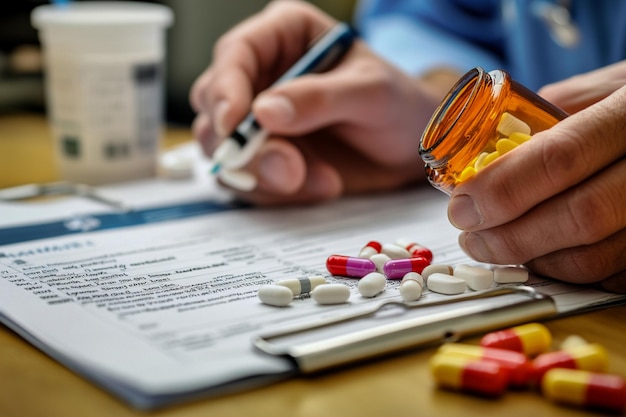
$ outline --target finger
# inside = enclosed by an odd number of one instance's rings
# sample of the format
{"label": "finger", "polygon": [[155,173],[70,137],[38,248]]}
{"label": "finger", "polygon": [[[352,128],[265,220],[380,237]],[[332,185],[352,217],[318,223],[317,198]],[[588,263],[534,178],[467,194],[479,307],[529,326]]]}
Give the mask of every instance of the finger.
{"label": "finger", "polygon": [[603,281],[602,286],[615,292],[624,292],[626,288],[626,228],[618,232],[606,239],[593,245],[586,245],[560,250],[532,260],[525,264],[532,270],[543,275],[574,283],[583,284]]}
{"label": "finger", "polygon": [[[290,136],[301,136],[317,130],[341,124],[349,133],[342,139],[377,162],[389,164],[403,163],[418,158],[416,143],[419,139],[420,127],[425,122],[418,117],[420,107],[436,105],[425,98],[420,103],[420,96],[411,89],[412,83],[407,76],[367,55],[366,46],[361,42],[357,42],[339,65],[332,71],[304,76],[270,89],[260,94],[253,104],[253,110],[261,125],[274,133]],[[393,136],[394,146],[382,146],[380,134],[374,139],[371,132],[383,130]],[[414,117],[404,117],[408,107],[414,109]],[[389,128],[402,131],[403,135],[397,135]]]}
{"label": "finger", "polygon": [[[211,116],[221,137],[231,132],[249,110],[251,101],[255,94],[269,86],[301,56],[312,40],[331,27],[335,21],[304,2],[273,2],[260,13],[244,21],[218,40],[214,49],[211,76],[205,91],[205,99],[212,111]],[[222,105],[222,110],[218,112],[220,103],[228,103]]]}
{"label": "finger", "polygon": [[626,195],[624,188],[626,173],[626,159],[623,159],[591,179],[543,203],[516,220],[494,228],[461,234],[460,244],[468,254],[477,259],[489,262],[504,264],[520,264],[564,248],[591,245],[603,240],[614,233],[626,227]]}
{"label": "finger", "polygon": [[215,141],[215,137],[209,116],[205,113],[199,113],[193,121],[191,128],[193,136],[197,138],[200,143],[204,153],[207,155],[212,155],[213,151],[214,151],[216,146]]}
{"label": "finger", "polygon": [[337,171],[317,155],[306,150],[299,149],[285,139],[271,138],[263,147],[246,169],[257,177],[258,185],[254,191],[245,193],[235,190],[236,195],[242,200],[262,205],[277,205],[310,203],[324,201],[338,197],[342,192],[342,181]]}
{"label": "finger", "polygon": [[570,113],[577,112],[605,98],[626,84],[626,60],[590,72],[574,76],[565,80],[545,86],[538,92],[541,96]]}
{"label": "finger", "polygon": [[506,223],[520,216],[539,203],[577,184],[626,155],[626,141],[622,140],[624,119],[626,121],[626,86],[601,102],[566,119],[547,131],[537,133],[534,138],[498,159],[471,180],[458,186],[454,191],[448,209],[449,220],[458,228],[465,230],[481,230]]}
{"label": "finger", "polygon": [[[604,280],[600,283],[600,287],[606,291],[618,293],[622,294],[626,294],[626,270],[622,270],[616,274]],[[623,256],[626,257],[626,253],[623,253]]]}

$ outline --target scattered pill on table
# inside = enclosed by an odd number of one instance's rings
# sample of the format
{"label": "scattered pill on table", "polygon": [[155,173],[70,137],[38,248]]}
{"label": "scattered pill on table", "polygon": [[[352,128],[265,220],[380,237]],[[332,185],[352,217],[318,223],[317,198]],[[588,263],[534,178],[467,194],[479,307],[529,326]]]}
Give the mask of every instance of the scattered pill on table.
{"label": "scattered pill on table", "polygon": [[359,258],[371,258],[373,255],[380,254],[382,250],[382,244],[376,241],[369,241],[360,251],[358,255]]}
{"label": "scattered pill on table", "polygon": [[398,246],[400,246],[406,249],[409,253],[411,257],[418,257],[420,256],[424,258],[430,263],[433,259],[433,255],[431,250],[415,242],[413,242],[408,239],[400,239],[395,242]]}
{"label": "scattered pill on table", "polygon": [[384,268],[383,266],[385,276],[390,279],[400,279],[405,276],[408,272],[414,272],[421,273],[429,263],[424,257],[413,257],[406,259],[393,259],[385,263]]}
{"label": "scattered pill on table", "polygon": [[368,273],[376,271],[376,265],[371,260],[363,258],[345,256],[343,255],[332,255],[327,258],[326,265],[328,272],[334,275],[344,276],[357,278],[361,278],[368,274]]}
{"label": "scattered pill on table", "polygon": [[312,298],[318,303],[324,305],[337,304],[341,304],[347,302],[350,296],[350,289],[347,285],[336,283],[338,284],[329,284],[321,285],[317,287],[310,293]]}
{"label": "scattered pill on table", "polygon": [[620,413],[626,411],[626,381],[623,377],[616,375],[595,373],[587,371],[568,369],[552,369],[546,373],[541,385],[543,395],[554,402]]}
{"label": "scattered pill on table", "polygon": [[321,276],[311,276],[304,278],[293,278],[282,280],[277,281],[276,284],[277,285],[285,286],[291,290],[294,296],[309,293],[316,287],[327,283],[326,277]]}
{"label": "scattered pill on table", "polygon": [[386,283],[386,279],[384,275],[378,272],[371,272],[359,280],[357,287],[360,294],[364,297],[370,298],[375,296],[381,293],[385,289]]}
{"label": "scattered pill on table", "polygon": [[566,349],[544,353],[537,356],[533,361],[534,376],[537,381],[541,380],[547,371],[556,368],[561,368],[576,369],[594,372],[606,372],[608,365],[608,353],[604,347],[596,343],[590,343],[583,345],[579,345]]}
{"label": "scattered pill on table", "polygon": [[424,284],[424,280],[421,275],[415,272],[408,272],[402,279],[401,283],[399,287],[399,292],[401,296],[404,300],[409,302],[416,301],[420,299],[423,292]]}
{"label": "scattered pill on table", "polygon": [[431,359],[429,363],[431,373],[438,386],[490,396],[498,396],[504,393],[508,385],[507,371],[496,362],[452,355],[440,354],[436,354]]}
{"label": "scattered pill on table", "polygon": [[273,306],[280,307],[284,307],[290,304],[293,299],[293,295],[292,291],[288,287],[277,285],[267,285],[260,288],[257,293],[258,297],[262,303]]}
{"label": "scattered pill on table", "polygon": [[453,275],[464,280],[469,288],[475,291],[485,290],[493,286],[493,272],[489,269],[462,264],[455,267],[454,270]]}
{"label": "scattered pill on table", "polygon": [[478,346],[459,343],[446,343],[441,346],[436,353],[442,353],[476,359],[488,360],[496,362],[508,371],[510,385],[520,387],[526,386],[530,382],[533,375],[533,369],[530,361],[523,353],[503,349],[489,348]]}
{"label": "scattered pill on table", "polygon": [[516,283],[524,283],[528,281],[529,277],[528,270],[520,267],[498,267],[493,270],[493,274],[494,282],[499,284]]}
{"label": "scattered pill on table", "polygon": [[421,274],[424,279],[426,284],[428,282],[428,278],[431,274],[436,273],[440,273],[448,275],[453,275],[453,267],[449,265],[441,264],[430,264],[424,268]]}
{"label": "scattered pill on table", "polygon": [[539,323],[529,323],[489,333],[481,338],[480,345],[486,347],[492,347],[511,350],[523,353],[527,356],[532,357],[548,351],[552,343],[552,337],[550,331],[543,325]]}
{"label": "scattered pill on table", "polygon": [[405,248],[395,244],[391,243],[384,243],[382,246],[381,252],[388,256],[392,259],[403,259],[410,258],[411,254]]}
{"label": "scattered pill on table", "polygon": [[448,295],[455,295],[465,293],[467,285],[465,280],[454,276],[441,273],[432,273],[428,278],[427,283],[428,289],[433,292]]}
{"label": "scattered pill on table", "polygon": [[384,266],[387,262],[391,260],[386,254],[380,253],[381,254],[376,254],[370,257],[370,259],[376,266],[376,271],[382,273],[384,273]]}

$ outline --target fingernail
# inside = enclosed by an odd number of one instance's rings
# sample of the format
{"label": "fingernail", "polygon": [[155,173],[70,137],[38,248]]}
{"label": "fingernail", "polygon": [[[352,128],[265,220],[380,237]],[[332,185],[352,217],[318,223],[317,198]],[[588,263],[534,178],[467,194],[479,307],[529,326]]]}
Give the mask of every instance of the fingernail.
{"label": "fingernail", "polygon": [[268,186],[276,191],[284,191],[290,188],[289,179],[290,181],[290,175],[288,162],[285,158],[283,154],[276,152],[269,152],[262,155],[259,164],[259,173],[263,180],[266,186]]}
{"label": "fingernail", "polygon": [[483,217],[477,205],[472,197],[466,194],[461,194],[453,196],[449,203],[448,208],[448,216],[451,223],[457,228],[463,230],[478,226],[484,221]]}
{"label": "fingernail", "polygon": [[292,102],[284,96],[278,95],[262,95],[254,102],[254,111],[264,113],[264,117],[273,119],[273,121],[281,124],[291,122],[294,118],[296,113],[295,108]]}
{"label": "fingernail", "polygon": [[228,102],[224,100],[220,100],[215,106],[212,119],[214,123],[216,133],[220,138],[224,138],[229,134],[228,130],[226,126],[226,122],[225,118],[230,106]]}

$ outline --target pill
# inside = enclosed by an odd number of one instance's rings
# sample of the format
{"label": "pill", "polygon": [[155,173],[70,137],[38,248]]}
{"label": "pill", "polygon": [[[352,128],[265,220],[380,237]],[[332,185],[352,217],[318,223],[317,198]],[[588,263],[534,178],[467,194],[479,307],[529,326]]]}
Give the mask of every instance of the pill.
{"label": "pill", "polygon": [[499,284],[516,283],[524,283],[528,281],[529,277],[528,270],[520,267],[500,267],[493,270],[494,282]]}
{"label": "pill", "polygon": [[509,135],[509,139],[519,144],[521,144],[527,141],[533,137],[529,134],[527,134],[519,132],[513,132]]}
{"label": "pill", "polygon": [[560,345],[560,349],[565,350],[572,348],[576,346],[584,345],[590,343],[580,336],[576,335],[570,335],[563,340]]}
{"label": "pill", "polygon": [[310,293],[313,289],[319,285],[326,284],[327,280],[322,276],[312,276],[304,278],[296,278],[281,280],[276,282],[276,285],[280,285],[289,288],[292,292],[294,296],[302,294]]}
{"label": "pill", "polygon": [[432,262],[433,255],[431,250],[417,243],[411,241],[407,239],[399,239],[396,244],[406,249],[409,253],[411,257],[418,257],[420,256],[426,259],[429,263]]}
{"label": "pill", "polygon": [[460,175],[458,177],[458,181],[462,182],[467,180],[473,177],[477,172],[477,171],[474,167],[470,166],[464,168]]}
{"label": "pill", "polygon": [[406,301],[415,301],[420,299],[423,291],[424,285],[424,281],[423,277],[419,274],[415,272],[408,272],[402,279],[401,283],[399,287],[399,291],[402,298]]}
{"label": "pill", "polygon": [[428,278],[427,283],[428,289],[434,292],[447,295],[451,295],[460,294],[466,291],[466,281],[460,278],[445,274],[441,273],[432,273]]}
{"label": "pill", "polygon": [[469,358],[476,359],[488,360],[496,362],[508,372],[509,384],[517,387],[526,386],[531,379],[533,374],[532,364],[529,359],[522,353],[508,350],[493,348],[488,348],[479,346],[457,343],[446,343],[439,348],[437,352]]}
{"label": "pill", "polygon": [[438,386],[446,388],[465,391],[490,396],[499,396],[506,390],[508,383],[508,375],[506,370],[496,362],[443,354],[436,354],[429,361],[430,372]]}
{"label": "pill", "polygon": [[410,253],[404,248],[395,244],[389,243],[384,243],[382,247],[381,251],[392,259],[405,259],[411,257]]}
{"label": "pill", "polygon": [[251,173],[247,171],[241,170],[235,170],[221,169],[218,174],[218,178],[225,184],[235,189],[242,191],[251,191],[256,188],[257,182],[257,178]]}
{"label": "pill", "polygon": [[384,275],[378,272],[371,272],[359,280],[357,287],[360,294],[364,297],[373,297],[377,295],[382,292],[385,288],[386,283],[386,279]]}
{"label": "pill", "polygon": [[379,254],[373,255],[370,259],[376,266],[376,271],[382,273],[384,273],[384,267],[385,263],[391,260],[391,258],[385,254],[381,253]]}
{"label": "pill", "polygon": [[494,280],[492,271],[488,269],[462,264],[455,267],[454,270],[453,275],[464,280],[469,288],[476,291],[484,290],[493,286],[493,282]]}
{"label": "pill", "polygon": [[626,381],[623,377],[616,375],[597,373],[587,371],[567,369],[551,369],[543,378],[541,386],[543,395],[547,398],[555,402],[569,405],[586,407],[613,412],[623,412],[626,408]]}
{"label": "pill", "polygon": [[486,167],[487,166],[499,157],[500,155],[498,151],[494,151],[492,152],[484,158],[483,162],[483,166]]}
{"label": "pill", "polygon": [[507,112],[504,112],[501,117],[497,129],[498,133],[504,136],[510,136],[512,133],[517,132],[525,134],[530,134],[531,130],[530,126],[523,121]]}
{"label": "pill", "polygon": [[473,166],[476,171],[478,171],[485,167],[484,162],[485,158],[490,154],[487,152],[481,152],[474,162]]}
{"label": "pill", "polygon": [[518,143],[507,138],[502,138],[497,141],[495,146],[497,151],[501,155],[503,155],[509,152],[514,149],[518,146]]}
{"label": "pill", "polygon": [[480,342],[481,346],[498,348],[511,350],[523,353],[527,356],[532,357],[548,351],[552,343],[552,337],[550,331],[543,325],[539,323],[530,323],[489,333],[483,336]]}
{"label": "pill", "polygon": [[384,273],[388,279],[400,279],[409,272],[414,272],[421,273],[423,270],[429,263],[424,257],[413,257],[406,259],[393,259],[385,263],[384,268]]}
{"label": "pill", "polygon": [[293,299],[293,295],[292,291],[288,288],[284,286],[276,285],[267,285],[260,288],[257,294],[261,302],[265,304],[279,307],[283,307],[289,305]]}
{"label": "pill", "polygon": [[453,275],[453,267],[449,265],[441,264],[432,264],[425,267],[421,274],[427,284],[429,276],[434,273],[440,273],[448,275]]}
{"label": "pill", "polygon": [[371,258],[373,255],[381,253],[382,247],[382,246],[379,242],[375,241],[369,241],[360,251],[358,257],[361,258]]}
{"label": "pill", "polygon": [[349,299],[350,295],[350,288],[343,284],[327,284],[318,286],[310,293],[312,298],[318,303],[326,305],[335,304],[340,304],[344,303]]}
{"label": "pill", "polygon": [[376,271],[376,265],[371,260],[362,258],[344,256],[342,255],[332,255],[327,258],[326,265],[328,271],[333,275],[361,278],[368,274],[368,273]]}
{"label": "pill", "polygon": [[594,372],[605,372],[608,366],[608,353],[604,347],[596,343],[579,345],[557,351],[549,352],[538,355],[533,361],[534,376],[537,381],[541,379],[548,370],[556,368],[563,368],[583,370]]}

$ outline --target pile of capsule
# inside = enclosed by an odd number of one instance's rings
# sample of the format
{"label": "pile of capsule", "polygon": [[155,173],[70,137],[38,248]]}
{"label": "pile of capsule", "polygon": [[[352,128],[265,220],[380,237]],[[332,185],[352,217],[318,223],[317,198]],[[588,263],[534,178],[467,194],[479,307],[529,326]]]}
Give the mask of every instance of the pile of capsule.
{"label": "pile of capsule", "polygon": [[[433,292],[448,295],[463,294],[468,288],[475,291],[490,289],[494,284],[522,284],[528,280],[528,270],[516,267],[499,267],[493,270],[469,265],[458,265],[454,267],[443,264],[431,264],[433,257],[431,250],[408,239],[400,239],[393,243],[381,243],[377,241],[370,241],[362,248],[356,257],[341,255],[330,255],[326,261],[326,267],[330,275],[360,279],[356,288],[362,297],[373,298],[384,291],[388,280],[401,280],[398,291],[405,302],[419,301],[425,288]],[[294,298],[309,296],[321,305],[341,304],[347,302],[351,295],[350,287],[341,283],[328,283],[324,276],[311,276],[310,277],[286,279],[260,288],[258,294],[260,301],[269,305],[283,307],[289,305]]]}
{"label": "pile of capsule", "polygon": [[438,386],[449,389],[458,390],[490,397],[500,396],[509,388],[519,389],[537,387],[545,397],[555,402],[573,406],[577,406],[612,412],[626,412],[626,380],[621,376],[606,373],[608,366],[608,354],[601,345],[588,342],[577,336],[569,336],[560,346],[559,350],[551,351],[552,337],[548,329],[539,323],[531,323],[487,334],[481,339],[480,346],[456,343],[443,344],[429,362],[431,373]]}
{"label": "pile of capsule", "polygon": [[493,149],[486,149],[482,152],[462,170],[458,180],[460,182],[464,181],[472,177],[478,172],[501,156],[507,153],[523,143],[531,139],[531,127],[523,121],[506,112],[502,114],[497,130],[498,137],[493,144]]}
{"label": "pile of capsule", "polygon": [[433,254],[429,249],[417,243],[404,239],[400,239],[394,243],[381,244],[377,241],[370,241],[361,250],[357,257],[341,255],[331,255],[326,262],[327,270],[333,275],[356,278],[360,279],[358,286],[360,294],[365,297],[373,297],[385,290],[386,280],[401,280],[399,288],[400,294],[405,301],[417,301],[426,287],[433,292],[448,295],[463,294],[468,288],[477,291],[491,288],[495,284],[520,284],[528,281],[528,270],[517,267],[500,267],[493,270],[464,264],[454,267],[443,264],[432,264]]}

